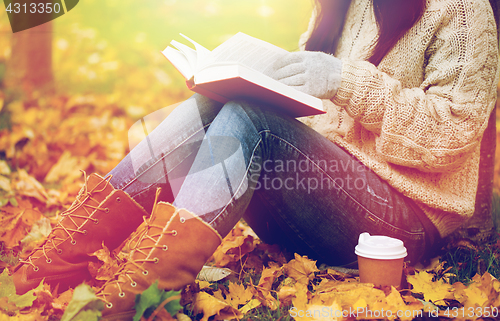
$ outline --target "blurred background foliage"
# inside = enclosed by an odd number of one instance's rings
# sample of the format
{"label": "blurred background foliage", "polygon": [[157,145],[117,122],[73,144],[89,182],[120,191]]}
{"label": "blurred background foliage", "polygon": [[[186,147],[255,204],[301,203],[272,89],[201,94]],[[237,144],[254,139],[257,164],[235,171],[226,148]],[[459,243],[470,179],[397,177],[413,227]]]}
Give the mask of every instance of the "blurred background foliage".
{"label": "blurred background foliage", "polygon": [[[151,111],[179,101],[189,96],[190,92],[186,89],[183,79],[160,53],[172,39],[180,39],[179,33],[184,33],[209,49],[213,49],[230,36],[241,31],[292,51],[297,49],[299,35],[305,31],[312,8],[312,0],[150,0],[146,1],[124,0],[82,0],[73,10],[55,20],[53,26],[53,69],[57,92],[71,94],[107,94],[111,100],[124,107],[131,117],[139,118]],[[9,43],[12,34],[6,13],[2,8],[0,12],[0,78],[4,74],[5,64],[11,53]]]}
{"label": "blurred background foliage", "polygon": [[[240,31],[292,51],[297,50],[299,36],[306,30],[313,5],[313,0],[81,0],[75,8],[50,23],[13,34],[3,2],[0,7],[0,159],[16,172],[21,169],[45,186],[54,188],[53,193],[58,195],[56,200],[49,204],[67,204],[80,188],[80,169],[104,175],[114,168],[133,146],[130,129],[135,122],[157,110],[170,110],[173,105],[189,97],[192,93],[187,89],[183,78],[161,53],[173,38],[181,41],[181,32],[211,50],[231,36]],[[0,204],[19,194],[18,189],[11,187],[18,178],[0,171],[0,199]]]}

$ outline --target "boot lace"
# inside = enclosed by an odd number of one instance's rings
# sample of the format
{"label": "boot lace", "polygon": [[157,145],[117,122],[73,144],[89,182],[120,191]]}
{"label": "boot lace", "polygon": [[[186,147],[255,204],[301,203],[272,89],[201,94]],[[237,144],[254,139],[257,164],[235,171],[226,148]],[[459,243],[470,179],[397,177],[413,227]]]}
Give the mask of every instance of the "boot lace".
{"label": "boot lace", "polygon": [[[144,267],[144,263],[159,263],[159,257],[152,257],[155,249],[160,249],[163,251],[168,251],[168,246],[159,244],[163,235],[170,235],[177,236],[177,230],[168,230],[170,224],[163,225],[153,224],[154,216],[155,218],[157,200],[161,189],[159,187],[156,192],[155,206],[149,219],[143,216],[144,224],[143,229],[136,234],[129,242],[129,246],[131,250],[128,261],[103,285],[96,295],[103,300],[109,309],[114,305],[106,298],[115,292],[104,292],[108,288],[114,288],[110,285],[114,285],[119,289],[118,297],[124,297],[125,293],[122,289],[122,284],[128,281],[133,288],[138,285],[131,276],[140,270],[143,275],[148,275],[148,270]],[[145,240],[150,240],[153,244],[147,245],[143,244]],[[138,258],[136,253],[140,253],[143,258]],[[176,215],[178,210],[172,216]]]}
{"label": "boot lace", "polygon": [[[87,181],[87,176],[86,172],[82,170],[84,177],[84,185],[79,192],[75,200],[70,207],[60,214],[61,218],[57,224],[53,229],[47,240],[40,246],[34,249],[31,255],[25,260],[19,260],[20,263],[28,264],[32,266],[35,272],[40,269],[33,263],[33,259],[37,259],[43,256],[45,257],[47,263],[51,263],[52,259],[48,256],[48,252],[53,249],[55,249],[59,255],[63,252],[58,246],[65,238],[58,236],[55,232],[58,230],[62,230],[68,235],[71,240],[71,244],[75,245],[76,243],[73,237],[74,233],[87,234],[87,231],[81,229],[89,220],[97,224],[99,219],[92,217],[95,211],[104,211],[108,213],[109,209],[88,204],[89,201],[93,201],[98,204],[101,203],[93,197],[93,194],[101,192],[105,190],[109,184],[112,174],[106,177],[91,189],[88,188]],[[63,224],[63,220],[70,220],[76,228],[69,228]],[[75,220],[75,218],[86,219],[80,226]],[[81,208],[87,213],[85,215],[79,214],[76,211]],[[42,254],[35,257],[34,254],[41,251]]]}

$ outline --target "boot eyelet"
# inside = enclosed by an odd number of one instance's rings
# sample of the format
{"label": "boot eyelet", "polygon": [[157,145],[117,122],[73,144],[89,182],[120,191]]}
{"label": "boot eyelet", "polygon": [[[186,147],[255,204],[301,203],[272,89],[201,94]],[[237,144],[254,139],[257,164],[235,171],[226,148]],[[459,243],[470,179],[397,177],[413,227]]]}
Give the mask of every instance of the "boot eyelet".
{"label": "boot eyelet", "polygon": [[57,249],[57,252],[59,255],[63,253],[62,249]]}
{"label": "boot eyelet", "polygon": [[37,266],[36,266],[33,268],[34,272],[38,272],[39,271],[39,267]]}
{"label": "boot eyelet", "polygon": [[83,235],[87,235],[88,234],[87,230],[83,230],[82,233],[83,231]]}
{"label": "boot eyelet", "polygon": [[118,296],[122,298],[125,297],[125,292],[121,292],[117,295],[120,295]]}
{"label": "boot eyelet", "polygon": [[149,272],[147,271],[149,270],[145,270],[141,273],[146,276],[147,276]]}
{"label": "boot eyelet", "polygon": [[94,222],[94,224],[97,224],[95,225],[99,224],[99,220],[97,219],[95,219]]}
{"label": "boot eyelet", "polygon": [[73,239],[71,242],[72,245],[76,245],[77,244],[76,240]]}
{"label": "boot eyelet", "polygon": [[52,262],[52,258],[51,260],[50,258],[46,260],[46,262],[47,264],[51,264]]}
{"label": "boot eyelet", "polygon": [[181,217],[180,220],[181,223],[185,223],[186,221],[187,220],[183,217]]}
{"label": "boot eyelet", "polygon": [[120,203],[121,201],[120,197],[117,197],[116,200],[116,202]]}
{"label": "boot eyelet", "polygon": [[137,283],[136,282],[133,282],[130,284],[132,287],[136,287],[137,285]]}
{"label": "boot eyelet", "polygon": [[159,263],[159,258],[156,257],[153,259],[155,264]]}
{"label": "boot eyelet", "polygon": [[165,251],[169,250],[168,249],[168,246],[167,245],[163,245],[163,246],[162,250]]}
{"label": "boot eyelet", "polygon": [[105,213],[109,213],[110,209],[109,211],[109,208],[105,208]]}
{"label": "boot eyelet", "polygon": [[108,303],[107,305],[106,303],[106,307],[110,309],[114,306],[113,305],[112,303]]}
{"label": "boot eyelet", "polygon": [[177,234],[178,234],[176,230],[173,230],[172,233],[173,236],[177,236]]}

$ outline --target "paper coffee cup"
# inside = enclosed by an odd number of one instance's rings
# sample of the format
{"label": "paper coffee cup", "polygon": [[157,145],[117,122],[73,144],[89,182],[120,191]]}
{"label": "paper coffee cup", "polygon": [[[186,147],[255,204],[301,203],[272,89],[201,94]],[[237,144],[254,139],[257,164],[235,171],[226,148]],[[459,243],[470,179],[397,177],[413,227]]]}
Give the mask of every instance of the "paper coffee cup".
{"label": "paper coffee cup", "polygon": [[359,237],[358,245],[354,248],[358,258],[358,265],[360,277],[360,282],[367,283],[372,283],[379,286],[392,286],[399,287],[401,282],[403,263],[404,259],[407,255],[406,248],[401,240],[385,236],[376,235],[372,236],[368,233],[362,233]]}

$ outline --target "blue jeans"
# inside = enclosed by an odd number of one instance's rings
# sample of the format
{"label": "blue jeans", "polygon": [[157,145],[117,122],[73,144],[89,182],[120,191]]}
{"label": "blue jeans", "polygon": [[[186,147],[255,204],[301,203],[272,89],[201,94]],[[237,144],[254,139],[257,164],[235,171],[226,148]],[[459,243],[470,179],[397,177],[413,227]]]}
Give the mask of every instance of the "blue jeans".
{"label": "blue jeans", "polygon": [[156,188],[162,187],[160,199],[190,210],[214,228],[224,237],[243,216],[264,242],[279,244],[293,251],[332,265],[344,265],[357,261],[353,250],[361,232],[394,237],[403,240],[408,251],[408,260],[414,263],[423,256],[429,241],[422,220],[424,216],[414,202],[395,190],[386,182],[344,150],[301,122],[246,100],[232,101],[223,105],[200,95],[194,95],[176,108],[167,118],[126,156],[118,166],[111,171],[113,186],[126,192],[149,211],[153,206]]}

